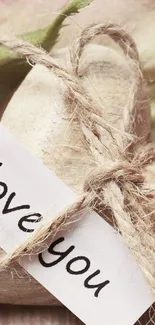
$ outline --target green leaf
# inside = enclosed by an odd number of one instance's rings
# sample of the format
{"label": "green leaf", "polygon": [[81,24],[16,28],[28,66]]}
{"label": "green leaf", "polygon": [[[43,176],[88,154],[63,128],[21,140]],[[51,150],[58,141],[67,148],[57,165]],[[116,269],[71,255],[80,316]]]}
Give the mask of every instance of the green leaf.
{"label": "green leaf", "polygon": [[19,58],[15,58],[14,60],[11,60],[7,62],[0,66],[0,107],[1,105],[20,84],[23,80],[27,74],[31,69],[31,66],[27,64],[28,63],[24,60]]}
{"label": "green leaf", "polygon": [[62,28],[62,24],[65,19],[70,16],[79,12],[79,10],[89,5],[93,0],[74,0],[69,4],[68,4],[56,18],[46,32],[46,36],[44,40],[41,44],[43,48],[47,51],[50,51],[51,49],[55,44],[58,38],[60,29]]}
{"label": "green leaf", "polygon": [[[32,69],[25,59],[19,57],[4,47],[0,47],[0,105],[9,95],[12,92],[17,88],[28,73]],[[51,25],[43,29],[41,29],[18,36],[24,39],[37,46],[42,46],[45,50],[49,52],[52,48],[56,42],[58,38],[60,29],[62,28],[64,20],[69,16],[76,13],[81,9],[86,6],[90,4],[94,0],[74,0],[65,7],[62,11],[55,19]]]}

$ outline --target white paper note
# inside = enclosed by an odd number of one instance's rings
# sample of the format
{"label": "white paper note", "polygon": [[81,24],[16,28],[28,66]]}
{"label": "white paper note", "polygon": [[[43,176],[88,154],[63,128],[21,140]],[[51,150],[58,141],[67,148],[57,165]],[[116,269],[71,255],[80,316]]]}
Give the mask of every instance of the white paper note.
{"label": "white paper note", "polygon": [[[154,299],[137,264],[129,251],[123,242],[122,237],[106,222],[98,215],[94,212],[80,219],[74,230],[70,231],[64,235],[60,234],[48,251],[31,258],[25,257],[21,260],[20,264],[39,282],[60,301],[65,305],[87,325],[133,325],[137,320],[149,307],[153,303]],[[67,186],[42,164],[39,160],[34,157],[0,124],[0,245],[7,253],[12,251],[29,237],[35,228],[40,226],[42,218],[55,218],[66,207],[74,202],[76,196]],[[32,219],[39,222],[32,223]]]}

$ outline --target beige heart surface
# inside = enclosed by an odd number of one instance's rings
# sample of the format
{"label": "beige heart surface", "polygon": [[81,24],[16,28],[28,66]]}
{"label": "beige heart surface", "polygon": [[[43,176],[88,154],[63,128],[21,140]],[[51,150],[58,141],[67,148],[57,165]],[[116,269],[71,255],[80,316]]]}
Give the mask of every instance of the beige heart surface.
{"label": "beige heart surface", "polygon": [[[62,80],[51,71],[40,65],[36,65],[28,75],[14,95],[6,108],[2,117],[2,123],[39,159],[71,188],[78,193],[81,193],[85,177],[96,165],[96,161],[91,155],[88,148],[85,143],[79,122],[71,116],[66,98],[67,87]],[[131,103],[131,93],[135,86],[135,72],[131,70],[131,65],[128,59],[120,52],[106,45],[93,44],[86,47],[80,62],[80,80],[83,86],[84,91],[99,105],[102,101],[105,121],[111,124],[116,130],[116,137],[121,128],[123,131],[122,118],[123,114],[130,108]],[[17,262],[8,267],[5,271],[0,273],[0,303],[39,305],[50,305],[57,303],[50,293],[48,292],[19,266]],[[145,141],[148,137],[150,131],[149,112],[149,108],[146,91],[144,86],[141,95],[139,108],[137,112],[135,133]],[[64,49],[53,54],[58,62],[70,72],[72,69],[69,57],[69,53],[68,49]],[[113,153],[115,154],[116,148],[111,146],[111,137],[105,129],[104,139],[105,147],[103,154],[105,160],[110,161]],[[140,120],[139,116],[144,116]]]}

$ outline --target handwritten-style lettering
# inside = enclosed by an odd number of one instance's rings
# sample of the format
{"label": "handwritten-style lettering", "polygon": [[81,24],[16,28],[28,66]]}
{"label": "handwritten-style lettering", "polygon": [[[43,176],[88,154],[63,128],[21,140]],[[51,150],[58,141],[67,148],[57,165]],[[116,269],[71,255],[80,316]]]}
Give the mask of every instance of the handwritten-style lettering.
{"label": "handwritten-style lettering", "polygon": [[[9,191],[8,186],[5,182],[1,181],[0,182],[0,199],[6,198],[6,201],[4,202],[4,206],[1,211],[2,215],[11,214],[9,213],[16,212],[22,210],[28,210],[31,208],[29,204],[23,204],[15,206],[16,205],[12,206],[17,194],[14,192],[10,193],[12,194],[8,194],[8,193]],[[25,222],[32,223],[36,223],[40,222],[43,218],[40,213],[31,213],[31,214],[24,216],[21,217],[18,223],[18,226],[22,231],[27,232],[29,233],[34,231],[36,229],[31,228],[31,229],[26,227],[23,223]],[[0,162],[0,167],[4,165],[2,164],[4,163]],[[7,193],[8,195],[8,197],[5,197],[7,196]]]}
{"label": "handwritten-style lettering", "polygon": [[36,223],[40,222],[43,218],[41,214],[39,213],[35,213],[31,214],[24,216],[19,220],[18,225],[20,229],[21,230],[25,232],[31,233],[35,230],[33,228],[29,229],[31,228],[26,228],[24,225],[26,222],[35,224]]}
{"label": "handwritten-style lettering", "polygon": [[[48,268],[46,267],[51,267],[55,266],[67,257],[74,249],[75,251],[75,247],[74,245],[70,246],[67,250],[63,251],[56,251],[55,248],[58,244],[62,243],[65,240],[63,236],[51,243],[47,251],[49,253],[54,256],[59,256],[56,260],[49,262],[45,261],[45,257],[44,254],[46,253],[41,253],[37,256],[42,266]],[[68,261],[66,265],[66,271],[71,275],[81,275],[86,273],[89,269],[91,265],[91,262],[88,257],[84,256],[76,256]],[[100,275],[100,270],[97,270],[86,278],[84,281],[84,287],[90,289],[96,289],[93,295],[97,298],[98,297],[100,292],[104,287],[110,283],[109,279],[98,284],[92,283],[90,283],[92,279],[94,279],[99,273]],[[84,262],[84,266],[76,268],[75,270],[75,266],[77,262],[78,262],[80,261]]]}
{"label": "handwritten-style lettering", "polygon": [[40,263],[45,267],[51,267],[59,263],[60,262],[67,256],[72,252],[75,247],[76,246],[70,246],[67,250],[63,252],[57,251],[54,250],[55,246],[59,244],[64,241],[64,237],[62,237],[58,239],[51,244],[48,249],[48,252],[53,255],[58,256],[60,257],[54,261],[49,263],[45,262],[45,260],[43,258],[43,253],[41,253],[38,255]]}

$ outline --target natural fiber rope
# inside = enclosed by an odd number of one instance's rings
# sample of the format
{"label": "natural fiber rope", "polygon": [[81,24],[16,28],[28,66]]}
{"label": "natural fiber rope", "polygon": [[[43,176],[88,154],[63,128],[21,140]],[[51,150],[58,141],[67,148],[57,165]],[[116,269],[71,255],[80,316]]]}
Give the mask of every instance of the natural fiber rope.
{"label": "natural fiber rope", "polygon": [[[43,65],[52,70],[57,76],[63,80],[66,85],[68,90],[67,95],[70,110],[73,111],[76,105],[76,116],[88,146],[92,154],[98,162],[98,166],[86,180],[85,179],[83,194],[76,202],[51,223],[43,224],[40,229],[34,232],[25,243],[12,253],[0,258],[0,266],[1,270],[8,266],[11,261],[16,260],[26,254],[34,253],[34,248],[39,247],[44,240],[66,226],[69,221],[75,220],[80,216],[84,216],[90,209],[95,207],[101,211],[101,207],[107,208],[110,211],[114,226],[119,230],[128,246],[134,255],[150,285],[151,289],[155,294],[155,191],[145,185],[144,167],[155,159],[155,147],[151,144],[143,146],[140,150],[136,146],[136,152],[129,153],[129,148],[133,142],[134,137],[132,136],[133,126],[133,122],[137,109],[137,103],[142,91],[143,78],[140,67],[139,58],[136,46],[131,37],[122,29],[119,26],[111,24],[105,25],[100,24],[91,26],[85,29],[76,40],[71,50],[71,60],[74,72],[70,74],[63,68],[48,54],[43,49],[35,47],[25,41],[15,38],[10,40],[6,39],[0,41],[0,45],[7,47],[28,60],[32,64],[38,63]],[[95,35],[104,34],[108,35],[120,46],[130,62],[135,72],[135,91],[131,105],[128,111],[124,113],[123,118],[124,128],[123,132],[119,134],[120,144],[117,144],[120,159],[113,157],[107,170],[102,154],[104,149],[103,135],[106,128],[111,136],[112,141],[116,142],[112,135],[113,129],[111,125],[104,121],[102,107],[100,107],[86,94],[80,82],[79,73],[79,69],[80,59],[86,45]]]}

